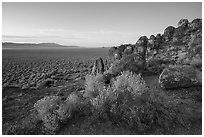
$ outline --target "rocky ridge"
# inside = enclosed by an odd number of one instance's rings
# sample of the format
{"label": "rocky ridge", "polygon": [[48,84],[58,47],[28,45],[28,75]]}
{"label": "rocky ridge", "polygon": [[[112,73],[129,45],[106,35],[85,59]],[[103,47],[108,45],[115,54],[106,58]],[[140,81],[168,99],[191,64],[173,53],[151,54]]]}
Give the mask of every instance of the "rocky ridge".
{"label": "rocky ridge", "polygon": [[[119,74],[123,71],[130,71],[135,73],[148,74],[161,74],[163,70],[171,65],[177,66],[178,65],[186,65],[190,66],[200,72],[202,71],[202,19],[197,18],[190,22],[186,19],[181,19],[178,23],[178,27],[169,26],[165,29],[163,34],[157,34],[156,36],[152,35],[148,38],[145,36],[140,37],[135,44],[124,44],[117,47],[111,47],[108,53],[110,60],[111,64],[105,73],[105,75],[110,74],[113,78]],[[172,88],[170,87],[166,87],[163,85],[164,88]],[[163,79],[160,79],[160,83],[161,83]],[[110,78],[106,81],[110,81],[111,77]],[[176,86],[181,87],[183,86]]]}

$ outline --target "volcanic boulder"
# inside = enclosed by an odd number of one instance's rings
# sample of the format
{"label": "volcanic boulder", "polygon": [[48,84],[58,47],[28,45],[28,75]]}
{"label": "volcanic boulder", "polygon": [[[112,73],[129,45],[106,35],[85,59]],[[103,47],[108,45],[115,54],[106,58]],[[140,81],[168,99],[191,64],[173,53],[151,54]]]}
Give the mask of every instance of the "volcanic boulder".
{"label": "volcanic boulder", "polygon": [[166,67],[160,75],[159,78],[159,85],[163,88],[167,89],[182,88],[195,86],[199,86],[202,85],[202,72],[190,66],[186,66],[188,65],[184,66],[171,66],[167,68]]}

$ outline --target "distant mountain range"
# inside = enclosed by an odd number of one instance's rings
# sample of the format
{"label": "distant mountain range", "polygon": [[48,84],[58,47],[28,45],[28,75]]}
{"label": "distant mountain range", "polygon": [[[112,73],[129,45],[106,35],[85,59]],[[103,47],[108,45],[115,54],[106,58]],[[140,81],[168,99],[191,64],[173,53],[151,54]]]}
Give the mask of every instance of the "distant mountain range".
{"label": "distant mountain range", "polygon": [[2,48],[65,48],[74,47],[78,47],[80,46],[70,45],[68,46],[62,45],[55,43],[19,43],[7,42],[3,42],[2,44]]}

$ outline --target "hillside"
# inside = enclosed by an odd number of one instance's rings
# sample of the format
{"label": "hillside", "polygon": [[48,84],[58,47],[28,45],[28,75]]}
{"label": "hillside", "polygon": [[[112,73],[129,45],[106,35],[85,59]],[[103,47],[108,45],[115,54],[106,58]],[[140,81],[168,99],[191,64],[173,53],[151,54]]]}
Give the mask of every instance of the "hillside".
{"label": "hillside", "polygon": [[[148,39],[145,35],[140,37],[135,44],[125,44],[115,47],[110,48],[109,52],[109,56],[113,62],[117,60],[119,61],[120,66],[119,70],[124,70],[123,66],[127,66],[131,65],[135,70],[133,71],[139,71],[136,68],[138,60],[136,60],[132,57],[137,55],[139,48],[142,48],[143,50],[141,54],[142,62],[145,68],[150,72],[160,74],[163,69],[169,65],[188,65],[193,64],[200,69],[202,69],[202,19],[197,18],[190,22],[186,19],[181,19],[178,23],[178,27],[169,26],[165,29],[163,34],[158,33],[157,35],[151,35]],[[129,63],[125,61],[132,59],[134,60]],[[127,71],[130,68],[126,68]]]}

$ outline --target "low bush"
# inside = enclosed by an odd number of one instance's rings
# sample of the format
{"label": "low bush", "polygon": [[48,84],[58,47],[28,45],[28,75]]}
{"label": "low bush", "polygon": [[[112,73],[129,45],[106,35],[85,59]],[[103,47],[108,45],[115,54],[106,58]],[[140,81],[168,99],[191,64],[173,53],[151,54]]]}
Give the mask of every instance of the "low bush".
{"label": "low bush", "polygon": [[40,117],[44,123],[45,127],[51,130],[56,131],[59,127],[60,122],[66,122],[67,119],[71,119],[74,114],[74,112],[81,113],[93,122],[97,120],[109,120],[114,123],[118,123],[124,122],[128,124],[130,128],[140,131],[146,131],[150,129],[158,126],[168,130],[173,124],[187,125],[186,115],[189,115],[187,107],[184,105],[188,104],[184,102],[178,97],[174,96],[170,96],[163,92],[155,89],[150,90],[141,76],[130,72],[123,72],[120,76],[116,77],[111,84],[106,84],[103,82],[102,75],[99,74],[95,76],[89,74],[86,78],[86,88],[83,97],[79,97],[77,94],[73,93],[69,95],[65,101],[62,101],[59,97],[55,96],[46,97],[38,101],[35,105]]}
{"label": "low bush", "polygon": [[125,91],[130,92],[133,96],[140,95],[144,94],[146,91],[147,90],[145,82],[141,76],[142,75],[138,74],[140,75],[134,74],[131,72],[124,72],[119,76],[117,78],[115,82],[114,80],[114,87],[115,87],[117,91]]}
{"label": "low bush", "polygon": [[34,105],[34,107],[38,112],[39,117],[42,119],[45,114],[50,113],[55,113],[55,111],[59,106],[62,102],[60,98],[57,96],[47,96],[42,99],[37,101]]}
{"label": "low bush", "polygon": [[79,105],[80,105],[80,100],[76,93],[71,93],[64,102],[60,105],[58,111],[57,109],[58,117],[63,123],[65,121],[72,116],[72,113],[77,110]]}
{"label": "low bush", "polygon": [[85,94],[82,96],[91,98],[93,97],[96,97],[99,93],[100,90],[102,90],[105,84],[103,77],[103,75],[98,73],[95,77],[95,75],[87,75],[85,78],[85,84],[86,82],[85,89]]}
{"label": "low bush", "polygon": [[144,81],[140,75],[134,74],[130,72],[123,72],[120,76],[119,75],[112,84],[108,86],[104,86],[102,83],[103,87],[97,91],[98,95],[90,99],[92,110],[92,115],[95,115],[96,118],[110,119],[114,122],[126,122],[131,127],[140,131],[144,131],[146,129],[154,128],[154,126],[159,126],[168,129],[173,124],[177,124],[186,125],[186,120],[184,115],[185,113],[185,108],[180,104],[186,104],[180,101],[182,100],[173,96],[169,96],[161,91],[148,89]]}
{"label": "low bush", "polygon": [[158,90],[155,89],[154,91],[150,92],[150,94],[146,107],[147,107],[146,114],[146,119],[150,120],[151,118],[150,127],[155,126],[159,126],[167,129],[173,125],[174,124],[178,124],[183,126],[187,126],[187,121],[184,116],[186,112],[185,108],[186,106],[185,102],[182,102],[182,99],[173,95],[168,95],[162,91]]}
{"label": "low bush", "polygon": [[132,106],[139,106],[145,102],[146,98],[146,94],[147,90],[146,85],[144,81],[140,75],[134,74],[130,72],[123,72],[122,75],[118,76],[114,82],[111,85],[105,86],[102,83],[103,88],[102,88],[97,91],[98,95],[95,97],[90,98],[90,100],[92,107],[92,114],[97,118],[101,118],[106,119],[111,115],[118,117],[120,117],[123,119],[128,119],[134,115],[136,114],[132,111],[128,110],[132,110]]}
{"label": "low bush", "polygon": [[58,109],[62,102],[62,100],[57,96],[47,96],[43,98],[44,99],[39,100],[34,104],[34,108],[37,110],[39,118],[43,121],[46,128],[50,130],[57,130],[59,126],[58,124],[59,120],[58,118],[57,109]]}
{"label": "low bush", "polygon": [[75,93],[71,93],[64,102],[60,97],[56,96],[47,96],[42,99],[38,101],[34,104],[34,108],[36,109],[38,113],[39,119],[43,121],[44,125],[48,130],[55,131],[58,129],[59,129],[60,123],[66,122],[66,120],[70,119],[75,111],[78,111],[81,104],[80,100],[77,94]]}

